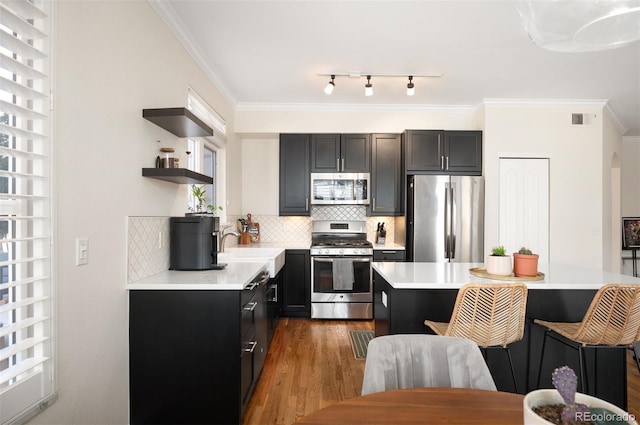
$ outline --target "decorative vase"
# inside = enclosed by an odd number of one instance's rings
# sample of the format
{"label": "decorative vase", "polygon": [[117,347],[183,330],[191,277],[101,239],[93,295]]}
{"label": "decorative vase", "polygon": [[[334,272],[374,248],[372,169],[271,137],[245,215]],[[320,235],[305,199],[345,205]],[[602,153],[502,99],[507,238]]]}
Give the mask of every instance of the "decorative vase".
{"label": "decorative vase", "polygon": [[504,276],[508,276],[512,274],[512,265],[510,256],[503,256],[489,255],[487,258],[486,269],[489,274]]}
{"label": "decorative vase", "polygon": [[[552,404],[564,404],[564,401],[556,389],[540,389],[529,392],[525,397],[523,401],[523,407],[524,425],[553,425],[553,423],[546,420],[536,414],[532,409],[537,406]],[[595,397],[576,392],[575,399],[576,403],[582,403],[591,408],[603,408],[608,410],[620,419],[627,421],[631,425],[638,425],[634,417],[620,408],[610,403]]]}
{"label": "decorative vase", "polygon": [[537,254],[525,254],[513,253],[514,260],[514,264],[513,271],[516,276],[533,277],[537,276],[537,270],[539,255]]}

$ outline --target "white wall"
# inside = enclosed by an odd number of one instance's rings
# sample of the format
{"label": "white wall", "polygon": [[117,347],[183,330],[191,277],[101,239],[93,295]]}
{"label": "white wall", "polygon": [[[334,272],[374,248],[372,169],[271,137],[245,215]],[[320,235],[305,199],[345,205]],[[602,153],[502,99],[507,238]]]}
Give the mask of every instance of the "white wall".
{"label": "white wall", "polygon": [[[142,108],[186,106],[187,86],[192,85],[227,121],[229,129],[233,130],[233,115],[228,104],[186,53],[149,4],[143,1],[66,1],[54,3],[55,30],[54,121],[55,125],[57,208],[57,371],[58,401],[31,421],[35,424],[128,424],[128,307],[126,255],[127,215],[169,216],[183,214],[186,210],[187,187],[141,177],[141,168],[153,166],[160,146],[174,146],[179,153],[184,153],[186,140],[179,139],[142,118]],[[89,237],[89,265],[74,266],[74,239],[81,236]],[[231,164],[240,164],[240,144],[230,136],[228,157]],[[241,198],[232,196],[230,209],[240,209]],[[230,185],[227,192],[237,194],[240,190]],[[235,167],[239,179],[242,168]]]}
{"label": "white wall", "polygon": [[622,191],[621,208],[622,216],[630,216],[635,217],[640,216],[640,137],[623,137],[623,152],[621,157],[622,171]]}
{"label": "white wall", "polygon": [[[597,269],[602,268],[602,133],[602,105],[553,103],[511,103],[506,102],[486,102],[485,107],[484,156],[484,172],[486,181],[485,216],[485,252],[489,247],[499,245],[499,157],[531,157],[550,158],[550,262],[563,263]],[[571,126],[571,116],[573,112],[594,114],[591,125]]]}
{"label": "white wall", "polygon": [[603,269],[607,271],[620,272],[622,263],[621,256],[620,218],[621,204],[621,164],[620,157],[622,153],[622,137],[620,132],[613,123],[609,114],[605,113],[603,121],[603,152],[602,156],[603,182],[603,202],[602,206],[603,214],[602,229],[603,257],[602,261]]}

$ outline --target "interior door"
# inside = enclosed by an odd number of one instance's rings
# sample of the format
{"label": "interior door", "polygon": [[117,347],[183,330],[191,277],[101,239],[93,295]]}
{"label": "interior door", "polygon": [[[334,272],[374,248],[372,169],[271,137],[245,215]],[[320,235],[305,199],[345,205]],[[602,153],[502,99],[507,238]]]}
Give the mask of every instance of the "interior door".
{"label": "interior door", "polygon": [[539,254],[539,261],[543,263],[549,263],[549,158],[500,158],[499,242],[509,251],[516,252],[521,246],[526,246],[535,253]]}

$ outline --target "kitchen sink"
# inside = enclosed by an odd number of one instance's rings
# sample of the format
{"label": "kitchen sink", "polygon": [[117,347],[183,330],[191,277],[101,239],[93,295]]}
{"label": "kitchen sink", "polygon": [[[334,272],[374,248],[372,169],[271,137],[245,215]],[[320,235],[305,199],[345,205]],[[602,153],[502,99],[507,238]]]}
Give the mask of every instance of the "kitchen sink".
{"label": "kitchen sink", "polygon": [[281,248],[252,248],[232,247],[226,249],[225,253],[218,253],[218,263],[230,263],[253,262],[260,262],[267,263],[267,270],[269,271],[270,277],[274,278],[284,265],[285,261],[285,250]]}

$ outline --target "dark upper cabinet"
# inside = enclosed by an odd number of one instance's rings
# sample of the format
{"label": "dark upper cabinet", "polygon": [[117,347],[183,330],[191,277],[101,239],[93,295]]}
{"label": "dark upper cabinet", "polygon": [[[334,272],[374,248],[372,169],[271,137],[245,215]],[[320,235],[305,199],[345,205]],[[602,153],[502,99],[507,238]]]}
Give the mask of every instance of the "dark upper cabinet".
{"label": "dark upper cabinet", "polygon": [[309,250],[285,250],[285,265],[283,269],[282,306],[282,316],[287,317],[310,317],[311,311],[311,259]]}
{"label": "dark upper cabinet", "polygon": [[309,199],[310,195],[310,136],[306,134],[282,134],[280,137],[280,166],[279,175],[280,179],[279,188],[279,214],[282,216],[291,215],[306,216],[310,215]]}
{"label": "dark upper cabinet", "polygon": [[461,175],[482,175],[482,131],[453,131],[431,130],[406,130],[403,135],[405,142],[405,162],[407,174],[418,173],[431,173]]}
{"label": "dark upper cabinet", "polygon": [[405,148],[405,168],[407,172],[420,171],[442,171],[442,158],[444,154],[444,148],[443,144],[444,136],[444,131],[438,130],[408,130],[403,133]]}
{"label": "dark upper cabinet", "polygon": [[311,172],[326,172],[363,173],[370,172],[371,138],[370,134],[347,134],[343,135],[335,134],[313,134],[311,137]]}
{"label": "dark upper cabinet", "polygon": [[444,142],[446,162],[446,171],[452,174],[482,175],[482,131],[444,131]]}
{"label": "dark upper cabinet", "polygon": [[371,137],[372,155],[371,166],[371,195],[370,216],[391,216],[403,214],[402,179],[402,149],[401,136],[398,134],[373,134]]}

